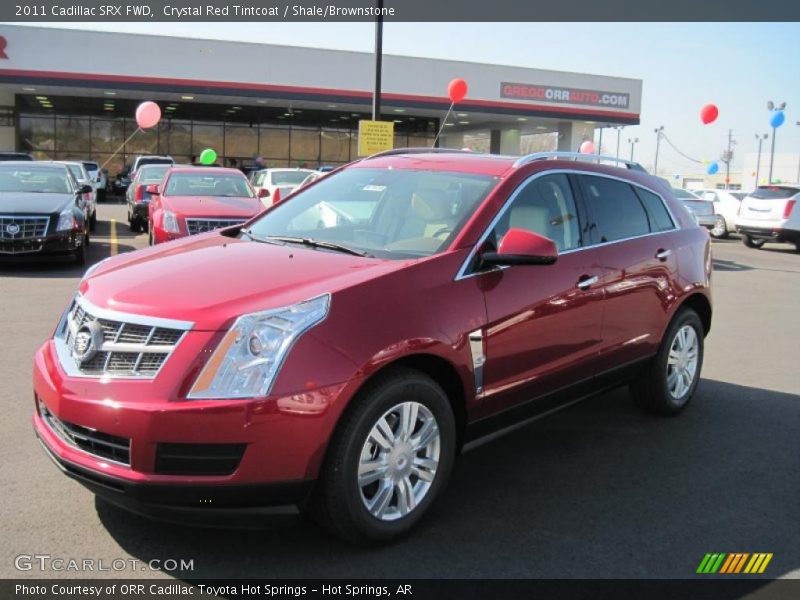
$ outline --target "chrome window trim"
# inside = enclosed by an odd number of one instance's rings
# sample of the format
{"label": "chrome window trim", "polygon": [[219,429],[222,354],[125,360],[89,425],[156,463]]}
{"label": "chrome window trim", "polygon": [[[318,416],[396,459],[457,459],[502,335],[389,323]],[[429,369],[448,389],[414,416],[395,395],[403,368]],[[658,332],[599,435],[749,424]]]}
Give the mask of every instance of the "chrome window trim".
{"label": "chrome window trim", "polygon": [[[193,328],[194,323],[190,321],[177,320],[155,317],[150,317],[97,307],[77,293],[64,311],[57,327],[53,340],[60,366],[69,377],[100,380],[124,379],[141,380],[154,380],[184,338],[187,332]],[[69,318],[73,304],[78,304],[87,312],[96,318],[156,328],[178,329],[184,332],[176,341],[168,353],[158,352],[166,355],[158,370],[151,374],[139,374],[83,373],[73,359],[66,342],[66,334],[69,327]],[[104,351],[132,351],[116,342],[103,342]],[[153,346],[157,351],[160,346]]]}
{"label": "chrome window trim", "polygon": [[[678,221],[661,193],[646,186],[618,176],[575,169],[554,169],[534,173],[519,184],[489,224],[472,248],[453,280],[458,281],[484,273],[486,271],[467,273],[468,265],[473,261],[479,247],[484,243],[499,221],[503,217],[523,188],[531,182],[540,177],[556,174],[568,174],[602,177],[609,179],[616,180],[641,189],[656,195],[661,200],[674,226],[670,229],[643,234],[602,243],[583,245],[579,247],[559,252],[559,256],[632,240],[663,234],[680,229]],[[492,270],[501,270],[509,267],[504,266]],[[576,198],[576,208],[578,203]]]}

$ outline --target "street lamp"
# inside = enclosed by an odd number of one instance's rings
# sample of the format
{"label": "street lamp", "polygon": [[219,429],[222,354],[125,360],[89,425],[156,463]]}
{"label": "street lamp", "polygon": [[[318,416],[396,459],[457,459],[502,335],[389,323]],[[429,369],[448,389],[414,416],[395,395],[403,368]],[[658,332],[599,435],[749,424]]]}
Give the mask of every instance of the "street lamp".
{"label": "street lamp", "polygon": [[760,163],[762,148],[762,142],[768,138],[768,133],[763,134],[755,134],[755,137],[758,141],[758,149],[756,170],[755,183],[754,189],[758,187],[759,178],[760,170]]}
{"label": "street lamp", "polygon": [[658,172],[657,168],[658,166],[658,159],[660,143],[661,136],[663,135],[664,125],[654,129],[654,133],[656,133],[656,146],[654,164],[654,175],[657,176]]}
{"label": "street lamp", "polygon": [[[772,184],[773,167],[775,147],[776,131],[777,128],[773,126],[772,129],[773,133],[771,143],[770,163],[769,172],[768,183]],[[782,103],[776,106],[772,101],[767,101],[767,109],[771,112],[776,112],[783,111],[786,106],[786,102],[782,102]]]}
{"label": "street lamp", "polygon": [[633,162],[634,156],[634,145],[639,142],[639,138],[635,138],[628,138],[628,144],[629,142],[631,148],[630,153],[630,161]]}
{"label": "street lamp", "polygon": [[617,159],[619,159],[620,151],[621,132],[624,127],[625,126],[617,126],[615,128],[617,132],[616,156]]}

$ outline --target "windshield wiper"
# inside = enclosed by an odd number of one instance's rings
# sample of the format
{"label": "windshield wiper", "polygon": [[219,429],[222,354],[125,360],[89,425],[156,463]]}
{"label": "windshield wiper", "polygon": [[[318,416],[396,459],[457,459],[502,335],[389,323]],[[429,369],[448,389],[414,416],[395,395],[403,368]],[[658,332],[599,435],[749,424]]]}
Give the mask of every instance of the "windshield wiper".
{"label": "windshield wiper", "polygon": [[309,247],[330,249],[361,257],[368,257],[368,253],[351,248],[332,242],[316,240],[311,238],[287,236],[267,236],[265,240],[272,240],[280,242],[301,244]]}

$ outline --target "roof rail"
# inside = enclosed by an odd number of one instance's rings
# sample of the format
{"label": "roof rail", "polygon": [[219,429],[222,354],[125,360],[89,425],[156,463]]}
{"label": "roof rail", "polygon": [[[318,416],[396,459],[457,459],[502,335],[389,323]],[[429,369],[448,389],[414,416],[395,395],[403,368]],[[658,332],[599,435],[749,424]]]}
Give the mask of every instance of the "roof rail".
{"label": "roof rail", "polygon": [[639,171],[647,172],[639,163],[621,158],[603,155],[574,152],[537,152],[520,157],[514,164],[514,167],[519,167],[537,160],[555,159],[572,160],[577,161],[581,160],[586,161],[607,162],[618,164],[624,164],[626,168]]}
{"label": "roof rail", "polygon": [[440,153],[444,154],[451,153],[463,153],[476,154],[472,151],[453,148],[441,148],[437,147],[433,148],[427,147],[411,147],[409,148],[396,148],[376,153],[361,159],[362,160],[369,160],[375,158],[403,154],[413,154],[436,153]]}

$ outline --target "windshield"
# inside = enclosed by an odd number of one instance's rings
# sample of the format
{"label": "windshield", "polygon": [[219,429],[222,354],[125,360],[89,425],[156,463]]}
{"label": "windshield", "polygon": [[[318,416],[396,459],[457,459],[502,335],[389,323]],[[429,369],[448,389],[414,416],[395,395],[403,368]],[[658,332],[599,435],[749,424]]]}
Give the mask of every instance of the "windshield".
{"label": "windshield", "polygon": [[83,170],[80,166],[72,164],[66,165],[70,171],[75,178],[75,179],[79,181],[88,179],[84,173]]}
{"label": "windshield", "polygon": [[178,172],[172,174],[169,178],[164,191],[164,195],[181,196],[204,196],[255,197],[245,177],[241,174],[218,174]]}
{"label": "windshield", "polygon": [[672,188],[673,195],[677,198],[683,200],[696,200],[697,196],[690,192],[686,190],[679,188]]}
{"label": "windshield", "polygon": [[445,249],[477,207],[494,187],[499,178],[482,175],[423,170],[351,168],[325,177],[309,188],[303,188],[285,202],[277,205],[252,225],[249,231],[254,239],[263,239],[271,236],[305,238],[336,244],[376,257],[398,259],[430,256]]}
{"label": "windshield", "polygon": [[99,166],[98,163],[92,162],[84,162],[82,163],[85,169],[90,172],[97,171],[99,170]]}
{"label": "windshield", "polygon": [[757,199],[786,199],[791,197],[800,192],[800,188],[794,187],[788,187],[776,186],[761,186],[751,193],[750,197]]}
{"label": "windshield", "polygon": [[272,185],[276,186],[293,185],[298,185],[312,172],[307,170],[300,170],[298,171],[274,171],[271,176]]}
{"label": "windshield", "polygon": [[163,166],[147,166],[140,171],[140,181],[144,183],[156,183],[161,181],[171,165],[165,165]]}
{"label": "windshield", "polygon": [[67,171],[61,168],[49,167],[34,167],[28,168],[0,166],[0,192],[23,192],[72,194],[72,189],[67,179]]}

